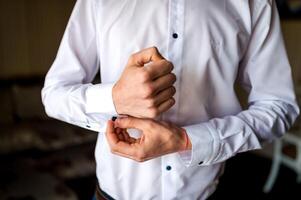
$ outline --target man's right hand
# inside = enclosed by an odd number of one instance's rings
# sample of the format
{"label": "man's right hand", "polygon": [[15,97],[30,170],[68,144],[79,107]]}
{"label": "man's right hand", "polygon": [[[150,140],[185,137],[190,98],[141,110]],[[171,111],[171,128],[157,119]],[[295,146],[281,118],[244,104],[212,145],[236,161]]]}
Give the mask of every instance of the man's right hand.
{"label": "man's right hand", "polygon": [[172,63],[163,58],[155,47],[151,47],[134,54],[130,57],[126,66],[120,78],[114,86],[112,93],[114,105],[118,114],[127,115],[140,118],[155,118],[172,107],[176,103],[173,97],[176,91],[177,90],[173,86],[176,80],[176,76],[172,73],[173,67]]}

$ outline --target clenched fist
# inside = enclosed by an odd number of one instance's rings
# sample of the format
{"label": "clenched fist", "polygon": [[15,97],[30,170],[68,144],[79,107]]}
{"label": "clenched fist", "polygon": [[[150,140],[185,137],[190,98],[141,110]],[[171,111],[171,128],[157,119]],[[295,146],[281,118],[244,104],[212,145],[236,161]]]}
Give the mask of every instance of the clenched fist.
{"label": "clenched fist", "polygon": [[140,118],[155,118],[172,107],[175,103],[173,96],[176,91],[173,85],[176,80],[176,76],[172,73],[173,67],[172,63],[163,58],[155,47],[152,47],[141,51],[132,55],[129,59],[127,64],[120,78],[114,86],[112,92],[113,100],[117,113],[123,115],[128,115]]}

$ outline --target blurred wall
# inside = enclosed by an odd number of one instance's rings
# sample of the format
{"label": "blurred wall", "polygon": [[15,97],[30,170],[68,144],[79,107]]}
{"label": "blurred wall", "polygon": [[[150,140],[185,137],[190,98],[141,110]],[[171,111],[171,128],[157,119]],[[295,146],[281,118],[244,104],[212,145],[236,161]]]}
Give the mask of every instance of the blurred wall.
{"label": "blurred wall", "polygon": [[298,86],[301,86],[301,19],[297,20],[283,20],[282,23],[282,28],[285,41],[289,58],[293,69],[293,75],[295,83],[296,84],[298,84]]}
{"label": "blurred wall", "polygon": [[0,79],[7,79],[19,77],[41,76],[45,74],[50,66],[55,56],[56,52],[67,22],[73,7],[75,0],[0,0]]}

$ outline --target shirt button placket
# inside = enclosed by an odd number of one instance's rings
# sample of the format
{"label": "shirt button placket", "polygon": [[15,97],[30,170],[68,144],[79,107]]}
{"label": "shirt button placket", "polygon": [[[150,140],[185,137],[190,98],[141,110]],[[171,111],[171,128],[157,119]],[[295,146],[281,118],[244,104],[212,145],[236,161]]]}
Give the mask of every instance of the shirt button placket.
{"label": "shirt button placket", "polygon": [[173,33],[172,35],[174,39],[177,39],[178,38],[178,34],[177,33]]}
{"label": "shirt button placket", "polygon": [[[177,80],[174,85],[177,91],[174,97],[177,103],[166,113],[162,116],[162,120],[168,117],[168,120],[176,122],[178,119],[179,103],[180,97],[179,99],[181,77],[182,67],[182,61],[184,26],[184,22],[185,0],[169,0],[169,11],[168,42],[167,59],[174,64],[174,68],[173,73],[177,76]],[[170,187],[176,179],[180,177],[179,170],[175,160],[173,156],[166,155],[162,157],[162,167],[161,165],[162,173],[162,195],[161,199],[170,199],[177,198],[173,195],[174,193],[175,187]]]}

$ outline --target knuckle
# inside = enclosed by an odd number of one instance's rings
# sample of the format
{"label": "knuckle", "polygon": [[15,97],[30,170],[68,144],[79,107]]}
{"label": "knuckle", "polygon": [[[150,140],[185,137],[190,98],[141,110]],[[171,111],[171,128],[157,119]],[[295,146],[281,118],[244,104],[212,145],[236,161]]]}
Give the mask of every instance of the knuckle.
{"label": "knuckle", "polygon": [[173,64],[169,61],[167,60],[165,60],[166,66],[167,66],[169,71],[172,71],[174,68]]}
{"label": "knuckle", "polygon": [[168,61],[169,62],[170,70],[171,72],[174,68],[174,67],[173,63]]}
{"label": "knuckle", "polygon": [[150,73],[146,70],[143,68],[140,73],[140,78],[142,82],[145,82],[149,80],[150,78]]}
{"label": "knuckle", "polygon": [[152,95],[152,94],[154,90],[153,86],[151,84],[147,84],[144,88],[144,93],[143,97],[146,98],[147,98]]}
{"label": "knuckle", "polygon": [[167,60],[165,59],[160,61],[163,66],[165,67],[169,67],[170,66],[170,62]]}
{"label": "knuckle", "polygon": [[136,157],[136,158],[139,162],[143,162],[146,158],[146,155],[144,151],[142,150],[140,151],[138,151]]}
{"label": "knuckle", "polygon": [[170,103],[172,107],[175,103],[175,99],[173,97],[170,99]]}
{"label": "knuckle", "polygon": [[150,48],[151,53],[154,54],[158,54],[158,52],[159,52],[157,47],[155,46],[154,46]]}
{"label": "knuckle", "polygon": [[150,108],[149,111],[148,116],[149,114],[149,118],[155,118],[160,114],[158,109],[153,107],[154,108]]}
{"label": "knuckle", "polygon": [[174,94],[176,93],[176,89],[173,85],[171,88],[171,93]]}
{"label": "knuckle", "polygon": [[155,100],[152,98],[148,99],[147,99],[146,103],[147,107],[151,107],[155,106]]}
{"label": "knuckle", "polygon": [[172,82],[176,82],[177,78],[175,74],[174,73],[170,73],[170,77],[172,81]]}
{"label": "knuckle", "polygon": [[172,63],[169,61],[165,59],[163,60],[161,60],[159,61],[161,65],[164,70],[165,71],[169,73],[174,69],[172,68],[174,68]]}

